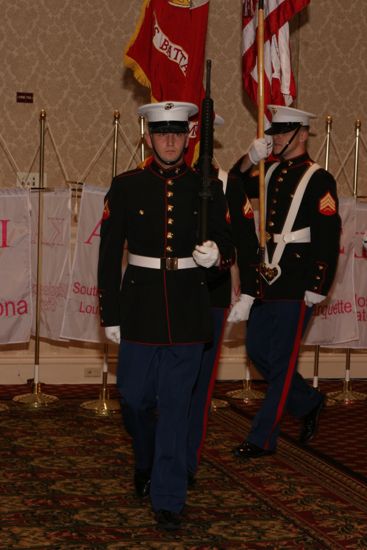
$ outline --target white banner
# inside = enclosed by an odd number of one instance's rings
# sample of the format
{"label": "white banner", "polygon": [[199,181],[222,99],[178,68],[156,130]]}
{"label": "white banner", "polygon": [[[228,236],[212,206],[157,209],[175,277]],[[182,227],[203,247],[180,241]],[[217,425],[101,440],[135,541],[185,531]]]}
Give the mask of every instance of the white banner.
{"label": "white banner", "polygon": [[356,230],[356,203],[354,198],[345,198],[340,200],[339,210],[342,221],[342,230],[339,260],[334,282],[327,300],[321,304],[314,307],[314,313],[304,340],[304,345],[317,345],[337,347],[345,347],[345,343],[357,339],[359,334],[356,310],[355,296],[354,257],[354,242]]}
{"label": "white banner", "polygon": [[356,292],[355,295],[359,333],[359,339],[347,343],[347,348],[367,348],[367,251],[363,249],[362,242],[363,235],[367,230],[367,204],[361,203],[357,203],[356,218],[356,229],[354,242],[355,258],[355,268],[354,279]]}
{"label": "white banner", "polygon": [[1,189],[0,194],[0,271],[1,275],[0,282],[0,344],[11,344],[28,342],[30,338],[32,315],[31,280],[31,225],[29,191],[21,189]]}
{"label": "white banner", "polygon": [[75,248],[73,264],[61,332],[61,337],[70,339],[94,342],[105,342],[104,333],[100,326],[97,279],[97,271],[100,237],[100,229],[104,198],[106,191],[102,189],[84,185],[81,199],[76,247]]}
{"label": "white banner", "polygon": [[[43,210],[42,225],[42,235],[40,251],[40,265],[41,269],[39,286],[40,296],[40,309],[39,332],[40,336],[52,339],[59,339],[70,273],[71,212],[71,193],[69,189],[59,189],[52,191],[42,191]],[[36,312],[37,268],[38,218],[39,196],[38,192],[31,192],[32,214],[32,276],[34,316],[32,326],[32,333],[35,334]]]}

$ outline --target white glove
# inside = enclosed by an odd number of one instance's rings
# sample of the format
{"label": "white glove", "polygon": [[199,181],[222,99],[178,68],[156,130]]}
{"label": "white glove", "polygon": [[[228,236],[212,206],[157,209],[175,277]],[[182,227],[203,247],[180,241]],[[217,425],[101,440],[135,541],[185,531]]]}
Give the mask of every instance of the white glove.
{"label": "white glove", "polygon": [[263,138],[258,138],[254,139],[247,152],[247,154],[252,164],[258,164],[260,160],[265,159],[269,156],[272,150],[273,144],[271,136],[266,136]]}
{"label": "white glove", "polygon": [[219,264],[220,255],[218,247],[214,241],[206,241],[201,245],[196,245],[195,249],[192,254],[193,257],[196,263],[200,266],[208,268]]}
{"label": "white glove", "polygon": [[307,307],[311,307],[316,304],[321,302],[327,297],[320,294],[315,293],[307,290],[305,293],[304,297],[304,301]]}
{"label": "white glove", "polygon": [[120,334],[120,326],[108,326],[110,327],[105,327],[105,332],[106,338],[116,344],[120,344],[121,335]]}
{"label": "white glove", "polygon": [[255,298],[251,296],[246,294],[241,294],[239,299],[233,306],[227,318],[227,321],[235,323],[238,322],[248,320],[250,312],[254,299]]}

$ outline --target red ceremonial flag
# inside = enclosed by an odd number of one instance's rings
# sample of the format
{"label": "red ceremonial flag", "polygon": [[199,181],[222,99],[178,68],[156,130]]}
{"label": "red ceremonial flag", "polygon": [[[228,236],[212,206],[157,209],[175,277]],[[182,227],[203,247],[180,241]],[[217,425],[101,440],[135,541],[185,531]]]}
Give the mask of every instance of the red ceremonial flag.
{"label": "red ceremonial flag", "polygon": [[[270,121],[270,114],[266,110],[267,104],[290,105],[296,97],[296,87],[291,65],[289,37],[289,22],[293,16],[307,6],[311,0],[264,0],[264,99],[266,116]],[[257,63],[257,44],[256,40],[257,28],[257,0],[243,0],[243,33],[242,37],[243,49],[243,76],[244,88],[251,100],[257,105],[258,72]]]}
{"label": "red ceremonial flag", "polygon": [[[124,57],[125,65],[132,69],[135,77],[139,82],[151,90],[151,101],[183,101],[195,103],[200,109],[202,100],[205,94],[203,86],[203,77],[208,16],[209,0],[144,0],[142,11],[136,30],[127,47]],[[186,159],[190,164],[196,156],[195,147],[199,140],[199,116],[192,119],[190,126],[190,144]]]}

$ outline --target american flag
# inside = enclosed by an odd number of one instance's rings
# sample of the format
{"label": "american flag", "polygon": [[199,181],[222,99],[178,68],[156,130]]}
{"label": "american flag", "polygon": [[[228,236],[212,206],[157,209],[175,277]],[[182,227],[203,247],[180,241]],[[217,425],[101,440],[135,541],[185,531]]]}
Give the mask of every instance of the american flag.
{"label": "american flag", "polygon": [[[289,105],[293,102],[296,96],[296,87],[291,65],[291,61],[289,37],[289,22],[295,14],[299,12],[309,4],[311,0],[264,0],[264,92],[265,114],[270,121],[270,113],[266,111],[266,104]],[[244,89],[252,101],[257,105],[258,81],[257,52],[257,0],[243,0],[243,24],[242,41],[243,47],[242,54]]]}

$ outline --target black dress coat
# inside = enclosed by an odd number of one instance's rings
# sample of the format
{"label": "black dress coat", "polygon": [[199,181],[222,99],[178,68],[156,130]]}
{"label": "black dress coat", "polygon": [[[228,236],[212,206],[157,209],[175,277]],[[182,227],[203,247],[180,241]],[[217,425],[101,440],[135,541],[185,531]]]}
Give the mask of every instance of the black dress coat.
{"label": "black dress coat", "polygon": [[[311,176],[294,222],[292,232],[309,226],[311,233],[311,241],[306,243],[288,243],[280,260],[281,276],[270,286],[260,274],[258,265],[253,261],[250,269],[241,233],[241,210],[246,199],[236,203],[228,197],[232,209],[237,209],[237,216],[231,221],[238,225],[233,231],[238,252],[238,260],[241,276],[242,292],[262,299],[289,300],[302,300],[306,290],[326,296],[330,289],[336,271],[339,249],[341,222],[338,212],[338,200],[335,180],[329,172],[321,168]],[[312,162],[307,153],[296,158],[282,161],[272,174],[268,185],[266,226],[267,246],[270,263],[275,249],[272,235],[281,233],[296,189],[303,175]],[[234,166],[230,172],[242,178],[243,191],[251,199],[259,197],[258,174],[253,168],[242,174],[239,169],[242,158]],[[272,163],[266,163],[266,171]]]}
{"label": "black dress coat", "polygon": [[[145,268],[128,265],[122,281],[121,264],[124,244],[127,240],[129,253],[158,258],[176,257],[180,258],[191,257],[197,243],[201,177],[185,164],[171,170],[164,170],[154,162],[143,168],[126,172],[114,178],[106,197],[102,224],[98,271],[101,326],[120,326],[123,339],[144,344],[167,345],[210,341],[212,334],[212,320],[210,314],[210,302],[207,281],[207,269],[201,267],[175,270]],[[226,220],[226,204],[220,180],[212,180],[212,196],[208,209],[208,238],[216,242],[221,254],[221,265],[217,268],[209,268],[218,275],[222,271],[228,271],[233,262],[234,254],[230,226]]]}

